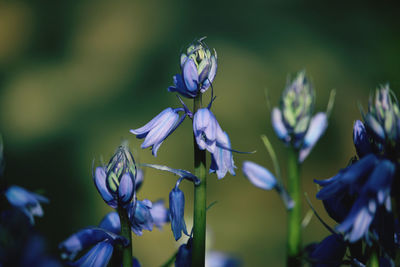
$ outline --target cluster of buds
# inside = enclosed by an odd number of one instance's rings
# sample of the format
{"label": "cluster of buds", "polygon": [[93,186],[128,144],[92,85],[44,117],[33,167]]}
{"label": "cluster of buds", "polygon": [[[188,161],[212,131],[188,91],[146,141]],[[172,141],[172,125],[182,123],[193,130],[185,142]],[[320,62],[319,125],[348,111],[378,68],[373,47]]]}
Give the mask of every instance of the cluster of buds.
{"label": "cluster of buds", "polygon": [[119,204],[125,206],[131,202],[135,194],[135,182],[137,171],[134,159],[127,145],[121,145],[109,162],[106,167],[97,167],[94,172],[93,177],[97,188],[100,194],[106,203],[115,209]]}
{"label": "cluster of buds", "polygon": [[375,95],[370,97],[368,109],[368,113],[364,115],[364,120],[365,126],[368,136],[368,142],[372,145],[371,149],[373,149],[375,153],[389,154],[389,155],[396,151],[399,151],[400,141],[400,114],[399,105],[396,101],[392,99],[392,93],[388,85],[379,87],[375,92]]}
{"label": "cluster of buds", "polygon": [[186,49],[186,53],[181,53],[180,63],[182,74],[176,74],[173,78],[174,82],[174,86],[171,86],[167,89],[171,92],[177,92],[186,97],[191,98],[196,97],[199,92],[204,93],[211,85],[215,77],[217,69],[217,55],[215,50],[212,52],[203,41],[206,38],[204,37],[194,42]]}
{"label": "cluster of buds", "polygon": [[313,113],[315,97],[314,89],[306,76],[304,71],[298,73],[292,81],[289,81],[282,95],[280,107],[275,107],[272,111],[272,124],[277,136],[287,144],[289,144],[300,151],[299,160],[301,162],[307,157],[313,147],[325,131],[328,123],[327,117],[327,113],[321,112],[317,113],[313,117]]}

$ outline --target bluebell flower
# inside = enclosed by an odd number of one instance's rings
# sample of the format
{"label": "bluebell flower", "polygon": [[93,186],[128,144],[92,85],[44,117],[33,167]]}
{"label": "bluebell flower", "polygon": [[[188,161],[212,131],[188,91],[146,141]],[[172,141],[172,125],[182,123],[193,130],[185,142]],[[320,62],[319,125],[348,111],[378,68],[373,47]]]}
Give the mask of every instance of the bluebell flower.
{"label": "bluebell flower", "polygon": [[192,258],[192,245],[193,239],[191,238],[189,238],[187,243],[182,244],[179,248],[178,251],[175,262],[175,267],[182,267],[191,266]]}
{"label": "bluebell flower", "polygon": [[217,139],[223,140],[227,138],[225,138],[224,133],[214,115],[208,108],[201,108],[194,114],[193,121],[193,128],[194,134],[198,147],[202,150],[207,150],[211,153],[215,153],[217,143]]}
{"label": "bluebell flower", "polygon": [[154,202],[150,211],[151,215],[153,219],[154,224],[157,228],[161,229],[165,223],[166,224],[170,219],[170,215],[169,211],[165,206],[164,200],[159,200],[155,202]]}
{"label": "bluebell flower", "polygon": [[121,145],[106,167],[97,167],[93,172],[93,178],[97,189],[106,203],[115,209],[119,205],[126,206],[134,199],[135,193],[136,164],[131,153],[126,145]]}
{"label": "bluebell flower", "polygon": [[341,236],[336,234],[332,234],[319,243],[313,250],[310,255],[312,262],[312,267],[330,267],[341,266],[343,262],[343,258],[345,255],[347,247],[346,243]]}
{"label": "bluebell flower", "polygon": [[173,92],[177,92],[186,97],[191,98],[196,97],[199,92],[204,93],[209,88],[215,77],[217,69],[217,55],[214,49],[214,55],[203,41],[206,38],[201,38],[193,43],[187,48],[186,53],[181,53],[180,64],[182,73],[173,76],[174,86],[169,86],[168,91]]}
{"label": "bluebell flower", "polygon": [[273,108],[271,115],[272,125],[279,139],[299,150],[299,162],[303,162],[325,131],[328,125],[327,114],[320,112],[313,116],[313,113],[315,97],[314,89],[306,76],[304,71],[298,73],[292,81],[289,81],[282,95],[280,107]]}
{"label": "bluebell flower", "polygon": [[182,237],[182,232],[187,235],[188,235],[186,225],[184,218],[184,212],[185,200],[183,192],[177,187],[179,186],[175,186],[171,191],[169,195],[169,206],[170,214],[171,228],[175,239],[178,240]]}
{"label": "bluebell flower", "polygon": [[[129,241],[125,238],[103,229],[92,227],[81,230],[60,243],[59,248],[62,252],[62,258],[69,261],[69,265],[76,266],[106,266],[110,260],[114,249],[114,246],[119,244],[126,246]],[[87,253],[77,260],[76,257],[81,251],[89,249],[92,248]]]}
{"label": "bluebell flower", "polygon": [[159,148],[165,139],[182,123],[186,116],[186,113],[180,116],[179,117],[179,112],[184,111],[183,107],[174,109],[168,108],[164,110],[149,122],[141,128],[135,129],[130,130],[130,132],[136,135],[140,139],[145,138],[144,142],[142,143],[141,148],[145,148],[152,147],[152,154],[157,157],[157,152]]}
{"label": "bluebell flower", "polygon": [[389,211],[391,210],[390,199],[390,191],[395,171],[395,166],[391,161],[384,159],[380,160],[374,154],[370,154],[343,170],[337,175],[325,181],[315,181],[324,187],[316,194],[318,199],[334,201],[348,196],[354,196],[355,201],[346,217],[336,229],[343,233],[346,239],[354,243],[363,237],[367,237],[370,226],[377,212],[378,208],[382,207]]}
{"label": "bluebell flower", "polygon": [[131,229],[136,235],[141,236],[142,234],[142,230],[144,229],[150,231],[152,231],[154,222],[153,223],[153,218],[151,214],[152,204],[153,203],[149,200],[146,199],[142,201],[136,201],[136,203],[131,203],[129,208],[128,210],[128,214],[131,225]]}
{"label": "bluebell flower", "polygon": [[265,168],[257,164],[250,161],[244,161],[243,164],[242,170],[244,174],[249,180],[252,184],[259,188],[266,190],[270,190],[274,188],[277,184],[276,177]]}
{"label": "bluebell flower", "polygon": [[270,190],[275,189],[278,193],[282,199],[287,209],[293,209],[294,203],[290,196],[287,192],[283,186],[278,183],[274,175],[270,171],[263,167],[253,162],[249,161],[243,162],[242,170],[244,174],[249,180],[255,186],[264,190]]}
{"label": "bluebell flower", "polygon": [[8,188],[5,192],[5,196],[11,205],[17,208],[23,212],[29,219],[31,224],[34,224],[34,216],[42,217],[44,213],[40,203],[49,203],[49,200],[47,198],[35,193],[33,193],[21,187],[14,185]]}

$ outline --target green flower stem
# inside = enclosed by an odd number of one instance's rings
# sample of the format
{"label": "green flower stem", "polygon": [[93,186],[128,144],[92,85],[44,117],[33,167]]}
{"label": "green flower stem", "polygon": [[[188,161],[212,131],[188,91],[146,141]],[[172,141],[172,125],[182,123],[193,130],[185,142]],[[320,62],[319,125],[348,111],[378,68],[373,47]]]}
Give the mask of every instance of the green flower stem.
{"label": "green flower stem", "polygon": [[302,219],[301,208],[301,195],[300,172],[300,166],[298,162],[298,150],[293,148],[289,148],[288,159],[288,191],[294,202],[294,206],[292,210],[289,211],[288,218],[288,228],[287,251],[287,267],[301,266],[301,223]]}
{"label": "green flower stem", "polygon": [[[205,150],[200,150],[194,137],[194,173],[200,180],[200,184],[195,186],[194,191],[194,206],[193,239],[192,262],[192,266],[205,266],[205,251],[206,229],[206,154]],[[201,93],[194,100],[194,114],[201,108]]]}
{"label": "green flower stem", "polygon": [[125,267],[132,267],[132,238],[128,215],[126,210],[119,205],[118,206],[117,211],[119,215],[121,224],[121,236],[125,237],[129,242],[128,246],[124,247],[121,246],[122,254],[122,266]]}

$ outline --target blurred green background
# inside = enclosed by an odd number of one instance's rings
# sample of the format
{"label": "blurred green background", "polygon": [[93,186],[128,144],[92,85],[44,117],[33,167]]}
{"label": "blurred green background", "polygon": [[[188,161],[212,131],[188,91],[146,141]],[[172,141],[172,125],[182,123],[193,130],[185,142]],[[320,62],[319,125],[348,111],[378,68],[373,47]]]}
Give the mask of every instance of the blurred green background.
{"label": "blurred green background", "polygon": [[[208,202],[219,201],[208,213],[209,248],[232,253],[242,258],[246,266],[283,266],[285,253],[286,213],[277,193],[263,191],[252,186],[243,176],[240,169],[243,160],[252,160],[272,169],[272,164],[260,139],[261,134],[267,133],[277,151],[281,166],[285,166],[285,149],[273,133],[263,91],[269,89],[272,106],[277,104],[288,74],[305,69],[312,79],[317,94],[316,111],[325,110],[331,88],[337,88],[337,96],[328,130],[303,166],[303,188],[324,219],[333,226],[315,195],[317,189],[311,180],[330,177],[347,164],[354,151],[352,144],[352,123],[360,117],[357,101],[366,106],[369,93],[379,84],[388,82],[399,97],[400,79],[400,30],[399,5],[388,1],[351,3],[347,2],[299,1],[244,1],[235,3],[230,1],[94,1],[88,0],[52,1],[39,0],[35,1],[0,1],[0,128],[5,144],[6,170],[5,175],[8,183],[21,185],[31,190],[42,189],[51,200],[51,204],[45,206],[45,217],[37,220],[37,227],[47,237],[54,254],[58,243],[80,228],[96,224],[110,210],[97,193],[91,178],[92,159],[103,157],[106,162],[123,139],[127,139],[139,162],[154,163],[192,170],[192,138],[190,120],[185,121],[162,145],[156,159],[149,150],[140,150],[140,142],[128,130],[140,127],[165,108],[179,106],[176,96],[165,89],[172,84],[172,76],[179,71],[179,55],[184,47],[196,38],[207,36],[207,44],[217,50],[219,67],[214,86],[217,97],[212,109],[220,124],[229,134],[234,148],[247,151],[258,150],[255,155],[233,155],[238,168],[236,177],[228,175],[220,181],[212,174],[208,180]],[[134,255],[146,266],[157,266],[164,262],[178,247],[168,225],[161,231],[156,229],[134,238]],[[176,180],[174,176],[146,169],[145,183],[137,196],[141,199],[166,199]],[[314,217],[304,232],[304,243],[321,240],[328,233]],[[192,187],[185,183],[183,188],[186,193],[186,220],[190,227],[192,218]],[[304,213],[308,209],[304,201]]]}

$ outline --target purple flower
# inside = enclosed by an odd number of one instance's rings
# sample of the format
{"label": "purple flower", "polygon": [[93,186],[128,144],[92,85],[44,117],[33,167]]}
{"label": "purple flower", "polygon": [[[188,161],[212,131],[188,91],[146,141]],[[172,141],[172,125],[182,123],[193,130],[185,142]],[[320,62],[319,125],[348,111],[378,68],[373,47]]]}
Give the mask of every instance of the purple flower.
{"label": "purple flower", "polygon": [[255,186],[264,190],[270,190],[275,189],[278,193],[283,201],[285,205],[288,210],[293,209],[294,203],[292,199],[283,186],[278,183],[274,175],[270,171],[263,167],[253,162],[249,161],[243,162],[242,170],[244,174],[249,180]]}
{"label": "purple flower", "polygon": [[179,112],[184,110],[183,108],[171,109],[173,108],[168,108],[164,110],[149,122],[141,128],[135,129],[130,130],[130,132],[136,135],[140,139],[145,138],[144,142],[142,143],[141,148],[152,147],[152,154],[157,157],[157,152],[163,141],[182,123],[186,116],[186,113],[180,116],[179,117]]}
{"label": "purple flower", "polygon": [[47,198],[35,193],[33,193],[19,186],[13,185],[8,188],[5,193],[5,196],[11,205],[17,208],[23,212],[29,219],[31,224],[34,224],[34,216],[42,217],[44,213],[40,203],[49,203],[49,200]]}
{"label": "purple flower", "polygon": [[[72,266],[107,266],[112,254],[115,245],[119,244],[126,245],[129,241],[123,237],[103,229],[93,227],[89,228],[83,229],[72,235],[60,244],[58,248],[62,251],[61,258],[68,260]],[[91,248],[88,252],[79,259],[74,261],[76,257],[81,251],[89,249]]]}
{"label": "purple flower", "polygon": [[185,200],[183,192],[176,186],[171,190],[171,191],[169,195],[169,204],[171,227],[174,236],[176,240],[180,240],[182,233],[183,230],[184,234],[188,235],[185,222],[184,219],[184,212]]}
{"label": "purple flower", "polygon": [[[324,187],[316,194],[318,199],[332,201],[338,201],[349,196],[355,199],[351,209],[337,228],[337,230],[343,233],[346,239],[353,243],[364,237],[368,239],[368,232],[372,223],[376,216],[378,210],[381,208],[391,211],[391,201],[390,197],[391,187],[395,171],[395,166],[391,161],[384,159],[378,159],[374,154],[370,154],[340,172],[335,176],[329,179],[321,181],[315,181]],[[343,217],[341,214],[339,217]]]}
{"label": "purple flower", "polygon": [[152,231],[154,222],[153,223],[153,218],[151,214],[152,204],[153,203],[149,200],[146,199],[142,201],[137,201],[135,204],[131,203],[128,211],[128,215],[131,223],[131,229],[136,235],[141,236],[142,234],[142,230],[144,229],[150,231]]}
{"label": "purple flower", "polygon": [[193,121],[193,126],[194,134],[198,147],[202,150],[207,150],[211,153],[215,153],[217,142],[217,138],[221,140],[225,140],[226,139],[225,135],[220,126],[213,113],[207,108],[201,108],[194,114]]}
{"label": "purple flower", "polygon": [[209,88],[215,77],[217,69],[217,55],[214,49],[214,55],[203,41],[206,38],[201,38],[193,43],[187,48],[186,53],[181,54],[181,74],[177,74],[173,77],[174,85],[169,87],[167,91],[173,92],[177,92],[186,97],[191,98],[196,97],[199,92],[204,93]]}
{"label": "purple flower", "polygon": [[331,266],[333,267],[337,266],[341,266],[347,247],[346,243],[341,236],[336,234],[332,234],[319,243],[313,250],[310,256],[313,261],[312,267],[318,267]]}
{"label": "purple flower", "polygon": [[243,164],[242,170],[244,174],[249,180],[252,184],[259,188],[266,190],[270,190],[274,188],[277,184],[276,179],[273,174],[272,174],[265,168],[257,164],[250,161],[245,161]]}

